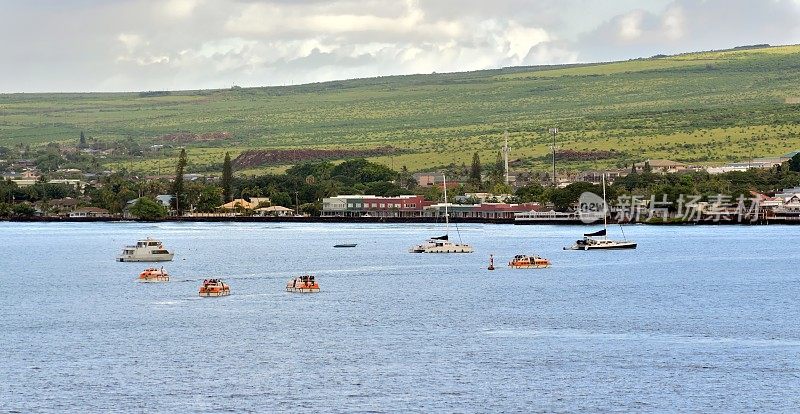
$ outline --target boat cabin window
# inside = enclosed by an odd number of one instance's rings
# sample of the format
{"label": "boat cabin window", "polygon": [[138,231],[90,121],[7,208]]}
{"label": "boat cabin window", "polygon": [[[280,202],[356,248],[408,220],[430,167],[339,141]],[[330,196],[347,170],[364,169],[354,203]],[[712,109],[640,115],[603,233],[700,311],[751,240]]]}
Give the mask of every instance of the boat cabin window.
{"label": "boat cabin window", "polygon": [[137,247],[141,247],[146,246],[146,243],[144,242],[137,242]]}
{"label": "boat cabin window", "polygon": [[147,244],[150,246],[157,246],[160,244],[157,242],[152,241]]}
{"label": "boat cabin window", "polygon": [[152,254],[168,254],[170,253],[166,250],[154,250],[153,249]]}

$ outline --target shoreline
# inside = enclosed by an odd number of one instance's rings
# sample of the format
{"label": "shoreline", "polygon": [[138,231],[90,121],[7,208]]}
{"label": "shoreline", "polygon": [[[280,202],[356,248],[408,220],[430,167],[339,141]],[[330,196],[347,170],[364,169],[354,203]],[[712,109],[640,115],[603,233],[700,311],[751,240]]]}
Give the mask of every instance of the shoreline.
{"label": "shoreline", "polygon": [[[381,218],[377,217],[365,218],[333,217],[277,217],[243,216],[241,217],[169,217],[157,220],[147,220],[113,217],[83,217],[79,218],[59,217],[32,217],[2,218],[0,222],[30,222],[59,223],[114,222],[147,223],[170,222],[203,222],[286,223],[359,223],[382,224],[433,224],[442,222],[438,217],[419,217],[407,218],[393,217]],[[736,220],[705,220],[686,222],[663,221],[643,222],[623,222],[622,224],[637,224],[659,226],[725,225],[740,225],[744,226],[765,225],[800,225],[800,220],[763,219],[755,222],[740,222]],[[451,223],[478,224],[507,224],[524,226],[537,225],[567,225],[596,226],[602,223],[592,223],[588,224],[578,220],[549,220],[517,222],[513,219],[455,218],[450,218]],[[608,224],[620,224],[610,220]]]}

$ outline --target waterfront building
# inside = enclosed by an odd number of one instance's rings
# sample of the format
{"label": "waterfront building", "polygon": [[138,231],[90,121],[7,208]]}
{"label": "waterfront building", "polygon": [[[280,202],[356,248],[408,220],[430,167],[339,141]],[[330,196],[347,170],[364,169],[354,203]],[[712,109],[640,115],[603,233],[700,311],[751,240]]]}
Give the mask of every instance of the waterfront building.
{"label": "waterfront building", "polygon": [[423,197],[418,195],[403,195],[396,197],[382,197],[371,195],[342,195],[323,199],[322,217],[417,217],[421,216],[423,207],[432,203],[425,201]]}
{"label": "waterfront building", "polygon": [[112,217],[108,210],[102,208],[92,207],[82,207],[84,208],[79,208],[69,213],[69,218],[103,218]]}
{"label": "waterfront building", "polygon": [[285,217],[294,215],[294,210],[292,209],[281,206],[271,206],[259,208],[255,210],[256,215],[263,216],[281,217]]}
{"label": "waterfront building", "polygon": [[233,200],[218,207],[219,210],[224,210],[231,211],[239,209],[250,210],[254,210],[262,204],[270,204],[270,198],[260,197],[251,197],[249,201],[241,198]]}
{"label": "waterfront building", "polygon": [[[522,203],[518,204],[498,203],[462,204],[452,204],[448,203],[447,206],[449,217],[454,218],[483,219],[515,219],[515,214],[535,210],[540,208],[539,203]],[[423,216],[427,217],[444,217],[445,203],[439,203],[425,207]]]}

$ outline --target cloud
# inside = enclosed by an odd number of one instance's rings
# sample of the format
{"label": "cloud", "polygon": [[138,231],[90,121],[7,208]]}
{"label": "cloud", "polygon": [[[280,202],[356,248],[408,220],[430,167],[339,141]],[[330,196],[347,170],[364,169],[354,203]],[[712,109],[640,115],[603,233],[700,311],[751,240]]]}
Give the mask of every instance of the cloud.
{"label": "cloud", "polygon": [[602,61],[758,43],[800,43],[800,0],[770,0],[756,3],[748,0],[618,0],[606,2],[575,0],[313,0],[79,0],[67,2],[44,0],[35,2],[9,2],[0,17],[0,91],[55,91],[181,89],[274,85],[382,75],[473,70],[506,66]]}
{"label": "cloud", "polygon": [[626,40],[635,40],[640,38],[642,34],[642,21],[645,17],[643,12],[639,11],[634,11],[622,16],[617,19],[618,33],[619,38]]}
{"label": "cloud", "polygon": [[583,61],[612,60],[649,56],[662,53],[666,54],[727,48],[742,45],[767,43],[774,44],[788,44],[800,42],[800,3],[796,0],[773,0],[758,2],[747,0],[674,0],[659,11],[634,10],[612,17],[595,28],[581,35],[573,44],[573,48],[579,51],[579,59]]}
{"label": "cloud", "polygon": [[166,0],[160,6],[163,13],[167,16],[173,18],[186,18],[191,16],[193,12],[200,2],[197,0]]}

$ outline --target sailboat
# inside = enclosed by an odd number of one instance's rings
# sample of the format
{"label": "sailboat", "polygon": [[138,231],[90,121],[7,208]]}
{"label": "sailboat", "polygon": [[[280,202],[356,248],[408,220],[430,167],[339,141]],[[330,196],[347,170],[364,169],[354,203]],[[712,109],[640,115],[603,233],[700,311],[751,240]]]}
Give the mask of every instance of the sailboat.
{"label": "sailboat", "polygon": [[628,249],[636,249],[637,243],[626,239],[622,240],[609,240],[607,234],[607,211],[606,194],[605,173],[602,177],[603,193],[603,213],[604,229],[598,231],[584,234],[584,238],[576,241],[574,245],[568,248],[563,248],[566,250],[605,250]]}
{"label": "sailboat", "polygon": [[430,238],[427,242],[413,247],[408,251],[412,253],[470,253],[474,252],[473,247],[468,244],[451,242],[449,239],[449,218],[447,192],[446,178],[443,173],[443,178],[445,209],[446,233],[442,236]]}

